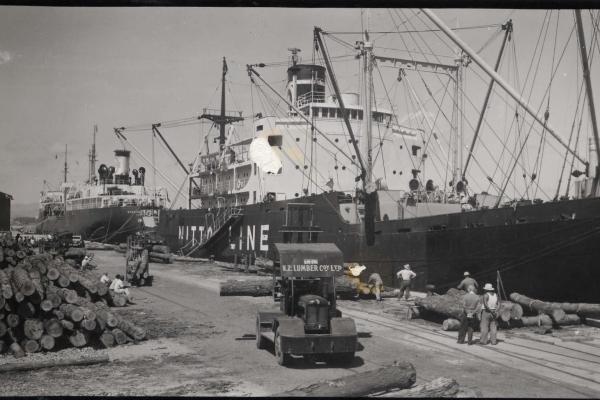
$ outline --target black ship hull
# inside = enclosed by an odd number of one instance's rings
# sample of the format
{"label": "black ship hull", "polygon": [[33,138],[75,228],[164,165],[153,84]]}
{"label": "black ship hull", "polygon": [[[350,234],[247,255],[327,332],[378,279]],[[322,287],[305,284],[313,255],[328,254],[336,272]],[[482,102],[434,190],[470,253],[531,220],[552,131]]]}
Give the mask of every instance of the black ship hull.
{"label": "black ship hull", "polygon": [[[367,246],[363,224],[347,224],[340,215],[337,193],[330,193],[304,198],[244,206],[240,217],[229,226],[217,232],[211,240],[211,246],[200,249],[193,254],[200,256],[214,255],[216,259],[232,260],[235,255],[251,254],[273,258],[274,243],[283,241],[278,231],[285,223],[285,207],[288,202],[314,202],[314,221],[323,231],[317,241],[335,243],[342,251],[345,262],[357,262],[368,266],[364,274],[378,272],[387,286],[400,287],[396,273],[408,262],[417,274],[412,289],[423,290],[427,284],[433,284],[441,294],[460,282],[466,270],[481,284],[490,283],[496,287],[500,279],[506,295],[516,291],[541,300],[600,303],[600,292],[596,286],[600,279],[600,246],[597,246],[600,230],[600,198],[592,198],[514,207],[483,210],[416,218],[375,222],[375,246]],[[207,210],[175,210],[162,212],[159,227],[172,249],[194,250],[190,240],[201,241],[206,231]]]}
{"label": "black ship hull", "polygon": [[65,216],[58,217],[54,216],[48,217],[44,220],[43,215],[39,216],[44,222],[37,229],[37,233],[44,234],[67,231],[77,235],[81,235],[84,240],[91,240],[109,243],[120,243],[125,242],[128,236],[138,231],[142,228],[142,217],[156,215],[158,211],[149,207],[143,207],[134,206],[130,207],[114,207],[67,211]]}

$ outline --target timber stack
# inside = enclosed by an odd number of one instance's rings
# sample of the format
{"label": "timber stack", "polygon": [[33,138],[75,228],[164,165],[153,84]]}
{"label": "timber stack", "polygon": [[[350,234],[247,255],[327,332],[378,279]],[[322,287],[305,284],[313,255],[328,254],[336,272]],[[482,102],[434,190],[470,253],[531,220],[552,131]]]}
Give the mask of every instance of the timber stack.
{"label": "timber stack", "polygon": [[22,357],[27,353],[69,346],[81,347],[93,342],[109,347],[132,340],[143,340],[146,335],[146,330],[127,321],[112,312],[110,307],[123,307],[126,302],[125,296],[111,292],[100,280],[100,276],[92,272],[74,268],[60,257],[45,253],[37,255],[27,244],[17,243],[10,234],[0,234],[0,352],[9,351],[17,358]]}

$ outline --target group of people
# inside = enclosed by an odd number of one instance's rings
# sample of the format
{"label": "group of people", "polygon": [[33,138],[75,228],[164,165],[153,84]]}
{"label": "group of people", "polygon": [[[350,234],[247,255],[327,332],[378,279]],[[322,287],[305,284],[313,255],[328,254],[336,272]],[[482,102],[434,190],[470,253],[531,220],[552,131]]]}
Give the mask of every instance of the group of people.
{"label": "group of people", "polygon": [[463,313],[461,314],[459,331],[457,343],[464,344],[466,335],[467,337],[468,346],[473,344],[473,332],[477,324],[477,320],[476,315],[479,314],[480,326],[480,345],[487,345],[488,337],[488,332],[490,335],[490,342],[493,346],[497,344],[497,312],[500,307],[500,300],[493,287],[489,282],[483,287],[484,293],[481,297],[477,295],[478,283],[470,276],[469,272],[465,272],[463,281],[459,284],[458,289],[469,292],[463,297]]}
{"label": "group of people", "polygon": [[109,290],[113,290],[116,293],[124,294],[126,296],[127,300],[130,304],[136,304],[133,302],[133,298],[129,290],[126,286],[129,286],[129,284],[122,283],[125,278],[124,275],[116,274],[115,279],[111,281],[108,276],[108,272],[104,272],[99,281],[109,286]]}
{"label": "group of people", "polygon": [[[460,325],[458,339],[458,344],[464,344],[467,337],[468,346],[473,344],[473,332],[477,325],[479,318],[480,330],[481,334],[479,342],[480,345],[486,345],[488,341],[488,333],[490,336],[490,342],[493,346],[497,344],[497,312],[500,307],[500,300],[491,283],[487,283],[483,288],[484,293],[481,297],[477,293],[479,286],[476,280],[471,277],[469,272],[465,272],[463,279],[457,288],[467,292],[463,299],[463,312],[460,319]],[[397,273],[397,277],[401,279],[398,300],[402,300],[403,296],[408,301],[410,297],[411,280],[417,276],[415,272],[411,270],[410,265],[406,264],[403,269]],[[372,273],[367,284],[374,284],[377,301],[381,301],[381,289],[384,283],[378,273]]]}

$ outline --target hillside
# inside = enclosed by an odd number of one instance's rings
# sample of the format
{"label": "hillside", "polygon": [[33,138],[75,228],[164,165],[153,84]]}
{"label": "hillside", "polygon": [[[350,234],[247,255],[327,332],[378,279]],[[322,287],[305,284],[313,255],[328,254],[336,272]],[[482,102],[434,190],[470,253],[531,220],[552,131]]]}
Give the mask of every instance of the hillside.
{"label": "hillside", "polygon": [[38,217],[38,207],[39,207],[38,203],[14,203],[14,201],[11,205],[11,219],[19,217]]}

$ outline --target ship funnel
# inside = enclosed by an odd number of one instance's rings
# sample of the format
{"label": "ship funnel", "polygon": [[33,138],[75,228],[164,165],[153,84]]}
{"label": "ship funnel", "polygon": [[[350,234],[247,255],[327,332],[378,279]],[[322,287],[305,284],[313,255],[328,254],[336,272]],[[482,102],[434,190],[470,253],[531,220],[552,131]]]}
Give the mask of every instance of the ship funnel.
{"label": "ship funnel", "polygon": [[411,191],[414,191],[419,190],[420,186],[420,182],[416,179],[411,179],[409,182],[409,187]]}
{"label": "ship funnel", "polygon": [[128,181],[129,177],[129,171],[130,173],[129,165],[130,151],[126,150],[115,150],[115,156],[117,164],[115,175],[115,179],[123,181]]}
{"label": "ship funnel", "polygon": [[107,171],[108,171],[108,179],[112,179],[115,171],[115,169],[112,165],[111,167],[109,167]]}

